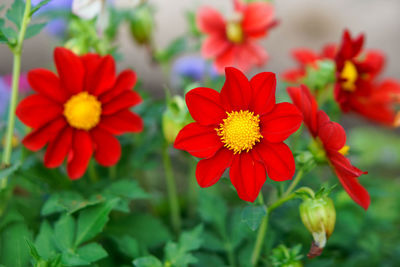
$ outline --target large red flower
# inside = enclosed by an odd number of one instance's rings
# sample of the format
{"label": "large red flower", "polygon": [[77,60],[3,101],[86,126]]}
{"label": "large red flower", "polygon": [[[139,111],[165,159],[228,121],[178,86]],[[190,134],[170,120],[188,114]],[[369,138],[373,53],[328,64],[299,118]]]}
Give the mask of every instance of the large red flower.
{"label": "large red flower", "polygon": [[377,82],[376,78],[383,68],[385,61],[383,54],[379,51],[370,50],[363,54],[362,48],[364,40],[364,36],[360,34],[357,38],[353,39],[347,29],[343,35],[342,42],[335,59],[336,63],[337,77],[337,81],[335,87],[335,98],[341,108],[344,112],[353,111],[360,114],[369,119],[389,126],[396,125],[396,114],[395,106],[400,102],[400,83],[391,79],[381,82]]}
{"label": "large red flower", "polygon": [[240,198],[246,201],[255,201],[266,179],[266,171],[272,180],[281,181],[291,179],[295,171],[295,164],[291,149],[282,142],[300,127],[302,120],[302,115],[295,106],[289,103],[275,104],[276,81],[275,74],[267,72],[261,73],[255,76],[249,81],[240,70],[231,67],[226,69],[226,81],[220,93],[210,88],[196,88],[186,94],[186,102],[190,113],[195,121],[182,129],[175,140],[175,148],[187,151],[193,156],[201,158],[196,170],[196,177],[200,187],[208,187],[214,185],[220,178],[226,169],[230,167],[230,179],[237,191]]}
{"label": "large red flower", "polygon": [[358,177],[366,173],[353,166],[349,160],[344,155],[348,149],[346,145],[346,133],[340,124],[331,121],[326,113],[322,110],[318,110],[318,106],[316,101],[306,86],[301,86],[300,88],[294,87],[289,87],[287,90],[294,104],[300,109],[303,114],[305,123],[311,134],[321,146],[324,150],[328,161],[345,190],[354,201],[365,209],[367,209],[370,203],[370,197],[367,191],[358,181]]}
{"label": "large red flower", "polygon": [[247,71],[254,66],[260,66],[264,65],[268,57],[267,53],[262,47],[255,43],[256,40],[266,36],[270,28],[277,24],[274,15],[274,8],[270,3],[262,2],[254,2],[247,4],[243,4],[238,0],[234,0],[235,8],[235,14],[231,19],[225,20],[219,12],[210,7],[204,7],[199,10],[196,18],[199,29],[208,36],[205,40],[202,46],[202,55],[206,58],[214,59],[216,68],[222,73],[225,67],[230,66],[234,66],[239,68],[243,71]]}
{"label": "large red flower", "polygon": [[141,102],[140,96],[132,90],[136,82],[136,74],[130,70],[126,70],[117,76],[115,72],[115,62],[111,56],[102,57],[96,54],[89,54],[79,57],[67,49],[57,47],[53,53],[58,75],[45,69],[36,69],[28,72],[28,81],[36,93],[24,99],[17,108],[17,115],[22,122],[34,130],[24,138],[23,143],[29,150],[36,151],[42,149],[47,143],[47,148],[44,158],[45,167],[52,168],[60,166],[67,157],[67,171],[70,179],[79,179],[85,172],[93,154],[99,165],[110,166],[117,163],[121,154],[121,149],[118,139],[113,135],[118,135],[128,132],[140,132],[143,127],[142,119],[136,114],[131,112],[129,108]]}
{"label": "large red flower", "polygon": [[305,77],[307,68],[310,67],[314,68],[318,68],[318,64],[317,64],[319,60],[333,60],[337,49],[335,44],[330,44],[323,47],[322,52],[318,53],[306,48],[299,48],[292,51],[292,56],[298,64],[297,68],[290,69],[284,72],[282,76],[283,80],[290,83],[301,83],[303,78]]}

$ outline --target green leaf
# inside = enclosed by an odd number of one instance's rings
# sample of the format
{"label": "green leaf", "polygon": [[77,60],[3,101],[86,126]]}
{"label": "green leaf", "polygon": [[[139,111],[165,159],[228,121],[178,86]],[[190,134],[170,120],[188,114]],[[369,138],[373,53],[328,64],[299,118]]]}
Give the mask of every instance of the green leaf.
{"label": "green leaf", "polygon": [[147,257],[142,257],[137,259],[133,261],[133,265],[136,267],[161,267],[163,266],[160,260],[153,256],[145,256]]}
{"label": "green leaf", "polygon": [[140,250],[138,241],[130,236],[126,235],[125,235],[121,237],[119,236],[114,236],[112,239],[117,245],[120,252],[131,258],[137,258],[140,254]]}
{"label": "green leaf", "polygon": [[114,183],[109,187],[105,190],[105,193],[120,197],[125,197],[131,199],[144,199],[149,197],[149,195],[141,188],[136,180],[132,180],[124,179],[125,180],[121,180]]}
{"label": "green leaf", "polygon": [[35,243],[36,248],[38,252],[41,257],[47,260],[53,257],[57,254],[53,235],[53,230],[48,222],[46,220],[42,222],[39,233],[36,238]]}
{"label": "green leaf", "polygon": [[37,261],[41,260],[41,258],[35,246],[30,240],[26,239],[26,241],[29,247],[31,256]]}
{"label": "green leaf", "polygon": [[96,243],[90,243],[81,247],[77,250],[77,255],[78,253],[79,257],[91,263],[99,260],[108,256],[107,252],[103,249],[103,247]]}
{"label": "green leaf", "polygon": [[185,36],[176,39],[164,50],[159,52],[155,55],[156,59],[162,63],[167,63],[180,53],[187,49],[187,41]]}
{"label": "green leaf", "polygon": [[264,205],[259,205],[257,206],[253,205],[249,205],[244,208],[243,209],[241,216],[242,222],[244,222],[252,231],[256,231],[260,225],[263,219],[266,215],[267,213],[266,209]]}
{"label": "green leaf", "polygon": [[26,31],[25,38],[26,39],[27,39],[31,38],[40,33],[42,29],[46,26],[47,23],[42,23],[38,24],[33,24],[28,26]]}
{"label": "green leaf", "polygon": [[[21,165],[21,162],[18,161],[17,163],[13,164],[10,166],[4,169],[0,169],[0,180],[10,176],[11,175],[18,170]],[[11,28],[7,28],[5,29],[1,29],[4,30],[9,29]]]}
{"label": "green leaf", "polygon": [[54,233],[55,243],[60,251],[64,252],[72,248],[73,248],[74,240],[75,235],[76,223],[74,219],[71,215],[65,214],[55,223],[54,228]]}
{"label": "green leaf", "polygon": [[29,266],[30,256],[29,250],[29,246],[27,245],[26,240],[31,240],[32,236],[31,232],[24,223],[15,223],[10,225],[3,229],[0,240],[0,264],[3,264],[5,266],[20,267],[24,267]]}
{"label": "green leaf", "polygon": [[30,15],[31,16],[35,13],[42,7],[51,1],[53,0],[44,0],[42,1],[38,4],[31,10]]}
{"label": "green leaf", "polygon": [[20,29],[24,13],[25,6],[25,2],[22,0],[15,0],[10,8],[9,10],[8,8],[6,15],[7,19],[8,19],[15,24],[18,29]]}
{"label": "green leaf", "polygon": [[209,193],[204,191],[200,192],[198,211],[202,220],[208,223],[215,225],[220,235],[222,235],[225,233],[227,212],[228,213],[226,204],[225,200],[218,196]]}
{"label": "green leaf", "polygon": [[94,237],[99,233],[100,233],[109,219],[108,215],[111,211],[116,203],[118,202],[118,198],[116,198],[101,204],[91,207],[90,207],[80,212],[78,220],[77,235],[76,234],[75,247],[86,241]]}

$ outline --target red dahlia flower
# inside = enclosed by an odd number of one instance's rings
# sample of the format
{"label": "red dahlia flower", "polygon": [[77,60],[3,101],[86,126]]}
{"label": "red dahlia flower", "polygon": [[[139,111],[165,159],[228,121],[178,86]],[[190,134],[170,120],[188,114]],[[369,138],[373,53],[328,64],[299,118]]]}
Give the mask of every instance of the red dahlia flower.
{"label": "red dahlia flower", "polygon": [[24,138],[23,143],[29,150],[36,151],[41,149],[48,144],[44,160],[45,167],[54,168],[60,166],[67,156],[67,171],[70,179],[79,179],[84,173],[93,154],[99,165],[110,166],[117,163],[121,154],[121,148],[118,140],[113,136],[128,132],[140,132],[143,127],[142,119],[137,115],[131,112],[129,108],[141,102],[140,96],[135,92],[131,90],[136,82],[136,74],[130,70],[126,70],[117,76],[115,72],[115,62],[111,56],[102,57],[96,54],[89,54],[79,57],[68,50],[63,48],[55,48],[54,57],[58,75],[44,69],[36,69],[28,72],[28,80],[31,86],[36,93],[24,99],[17,108],[16,114],[22,122],[34,130]]}
{"label": "red dahlia flower", "polygon": [[202,57],[214,59],[216,68],[222,73],[226,66],[234,66],[239,68],[243,71],[247,71],[255,65],[260,66],[264,65],[267,60],[268,56],[265,50],[260,46],[255,43],[256,40],[266,36],[269,29],[276,25],[276,21],[274,18],[274,8],[270,3],[262,2],[254,2],[247,4],[243,4],[238,0],[234,0],[235,6],[235,16],[230,19],[225,20],[219,12],[210,7],[204,7],[199,10],[196,18],[199,29],[204,33],[208,35],[202,46]]}
{"label": "red dahlia flower", "polygon": [[265,72],[254,76],[249,82],[242,72],[234,68],[226,68],[226,81],[220,93],[210,88],[195,88],[186,94],[186,102],[190,113],[195,121],[182,129],[175,140],[175,148],[187,151],[193,156],[201,158],[196,170],[196,177],[200,187],[208,187],[214,185],[219,179],[226,169],[230,167],[230,179],[240,198],[246,201],[255,201],[266,179],[266,171],[272,180],[281,181],[291,179],[295,171],[295,164],[291,149],[282,142],[286,139],[300,127],[302,120],[302,115],[295,106],[289,103],[275,104],[276,74]]}
{"label": "red dahlia flower", "polygon": [[363,55],[362,50],[364,36],[360,35],[355,39],[351,38],[350,33],[346,30],[343,35],[342,42],[335,59],[336,63],[337,76],[337,80],[335,88],[335,98],[344,112],[353,111],[371,120],[390,126],[397,125],[396,116],[395,105],[400,102],[400,83],[393,80],[386,80],[381,83],[376,82],[377,75],[382,71],[385,61],[383,54],[379,51],[369,51]]}
{"label": "red dahlia flower", "polygon": [[306,48],[302,48],[296,49],[292,51],[292,56],[298,64],[298,68],[289,69],[282,75],[282,79],[287,82],[292,83],[301,83],[303,78],[306,74],[307,67],[311,67],[316,68],[318,67],[317,62],[320,60],[326,60],[328,59],[333,60],[335,57],[336,49],[336,45],[332,44],[324,46],[321,53],[317,53],[311,50]]}
{"label": "red dahlia flower", "polygon": [[301,111],[304,117],[304,121],[311,134],[321,146],[324,150],[328,161],[342,185],[351,198],[358,204],[365,209],[368,209],[370,202],[370,197],[367,191],[359,182],[357,178],[363,174],[368,174],[353,166],[349,160],[343,155],[347,153],[349,147],[345,145],[346,143],[346,133],[340,124],[331,121],[326,113],[322,110],[318,110],[318,106],[316,101],[306,86],[301,86],[300,88],[290,87],[287,90],[293,102]]}

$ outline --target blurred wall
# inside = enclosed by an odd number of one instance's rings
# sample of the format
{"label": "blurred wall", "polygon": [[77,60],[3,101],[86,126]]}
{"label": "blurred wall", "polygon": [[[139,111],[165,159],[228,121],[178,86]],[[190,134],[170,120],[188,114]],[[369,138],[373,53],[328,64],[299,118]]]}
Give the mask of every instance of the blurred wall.
{"label": "blurred wall", "polygon": [[[268,51],[270,55],[270,61],[264,69],[269,71],[280,72],[294,64],[290,56],[291,49],[298,47],[309,47],[317,50],[324,44],[330,42],[339,42],[342,30],[346,27],[355,33],[364,32],[367,36],[367,47],[381,49],[386,53],[388,60],[385,74],[400,79],[400,55],[399,51],[400,43],[400,0],[281,0],[275,1],[277,16],[281,22],[279,26],[270,32],[269,37],[261,43]],[[229,0],[150,0],[157,8],[156,17],[157,29],[155,34],[156,44],[161,47],[165,47],[170,41],[184,33],[186,29],[185,10],[193,10],[202,5],[210,5],[227,14],[231,13],[232,8]],[[156,92],[162,92],[163,80],[161,71],[150,63],[146,50],[135,45],[130,38],[128,30],[125,24],[120,33],[121,51],[125,57],[118,68],[131,67],[137,71],[147,89]],[[25,43],[22,69],[26,71],[37,67],[47,67],[52,65],[52,47],[57,43],[43,33]],[[0,44],[0,75],[10,73],[12,68],[12,57],[6,46]],[[131,4],[133,0],[115,0],[121,7]],[[2,3],[10,4],[12,0],[1,0]]]}

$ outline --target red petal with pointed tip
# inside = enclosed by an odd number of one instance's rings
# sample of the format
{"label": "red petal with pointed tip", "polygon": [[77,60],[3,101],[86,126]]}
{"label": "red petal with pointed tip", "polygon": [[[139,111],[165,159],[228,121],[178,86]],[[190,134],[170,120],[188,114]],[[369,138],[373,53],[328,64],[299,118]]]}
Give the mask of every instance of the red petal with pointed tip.
{"label": "red petal with pointed tip", "polygon": [[204,58],[213,58],[219,55],[229,48],[231,45],[226,39],[224,36],[216,35],[210,35],[203,43],[201,49],[201,53]]}
{"label": "red petal with pointed tip", "polygon": [[274,20],[275,14],[274,7],[269,3],[259,2],[255,2],[247,5],[244,10],[242,23],[242,27],[245,34],[254,37],[259,37],[265,34],[271,24]]}
{"label": "red petal with pointed tip", "polygon": [[198,183],[200,187],[208,187],[214,185],[220,178],[224,172],[231,164],[233,155],[232,152],[225,148],[221,148],[212,158],[200,160],[197,166],[196,171],[196,178]]}
{"label": "red petal with pointed tip", "polygon": [[73,94],[80,93],[83,89],[84,83],[85,70],[83,65],[81,59],[72,52],[71,51],[61,47],[57,47],[54,51],[54,58],[58,74],[59,74],[60,81],[61,87]]}
{"label": "red petal with pointed tip", "polygon": [[253,97],[251,106],[253,111],[257,114],[262,115],[267,113],[271,111],[275,107],[275,103],[276,79],[275,74],[270,72],[265,72],[255,75],[250,81],[251,87],[253,91]]}
{"label": "red petal with pointed tip", "polygon": [[30,85],[36,92],[44,96],[49,98],[54,101],[60,103],[64,103],[69,98],[69,94],[61,88],[59,78],[52,72],[45,69],[36,69],[29,72],[27,77]]}
{"label": "red petal with pointed tip", "polygon": [[302,115],[296,107],[295,105],[286,102],[275,105],[274,109],[269,113],[265,115],[260,118],[261,133],[264,139],[270,142],[277,143],[282,142],[288,138],[292,134],[298,130],[301,125],[303,119]]}
{"label": "red petal with pointed tip", "polygon": [[226,80],[220,94],[221,102],[225,108],[228,112],[233,111],[248,110],[250,103],[252,99],[252,90],[249,82],[245,75],[239,70],[230,66],[225,69],[226,75]]}
{"label": "red petal with pointed tip", "polygon": [[219,137],[216,132],[215,127],[211,126],[203,126],[197,123],[192,123],[187,125],[181,130],[176,138],[174,145],[175,149],[180,149],[188,152],[192,155],[196,157],[203,158],[209,158],[213,156],[223,145]]}
{"label": "red petal with pointed tip", "polygon": [[50,142],[47,148],[44,158],[44,165],[49,168],[54,168],[60,166],[63,162],[65,158],[72,148],[72,141],[74,130],[68,126],[61,130],[58,136],[54,140]]}
{"label": "red petal with pointed tip", "polygon": [[112,90],[106,92],[99,97],[99,99],[102,103],[106,103],[121,93],[126,90],[131,91],[134,87],[137,81],[137,78],[136,73],[130,70],[125,70],[119,74]]}
{"label": "red petal with pointed tip", "polygon": [[220,74],[223,74],[226,67],[231,66],[232,66],[236,63],[234,61],[236,47],[232,45],[229,48],[219,55],[217,57],[215,60],[214,65],[217,70]]}
{"label": "red petal with pointed tip", "polygon": [[107,103],[103,105],[102,110],[102,115],[109,115],[115,113],[124,109],[127,109],[134,106],[138,104],[142,101],[140,95],[133,91],[124,91],[118,96],[117,96],[111,100]]}
{"label": "red petal with pointed tip", "polygon": [[286,144],[282,143],[269,143],[265,141],[261,141],[260,143],[256,145],[255,149],[264,163],[269,178],[275,181],[284,181],[292,179],[295,172],[295,163],[293,155],[290,149]]}
{"label": "red petal with pointed tip", "polygon": [[109,55],[100,58],[97,54],[89,54],[81,58],[86,71],[85,80],[85,86],[84,90],[88,91],[91,94],[98,96],[107,91],[111,89],[114,85],[116,80],[115,69],[115,62],[113,58]]}
{"label": "red petal with pointed tip", "polygon": [[187,93],[185,97],[188,109],[193,119],[203,125],[219,125],[226,116],[226,113],[222,106],[220,102],[220,94],[216,91],[212,89],[203,87],[199,87],[191,90]]}
{"label": "red petal with pointed tip", "polygon": [[344,130],[342,126],[335,122],[330,121],[329,118],[324,111],[318,111],[318,136],[326,149],[340,150],[345,146],[346,142],[346,135]]}
{"label": "red petal with pointed tip", "polygon": [[107,130],[113,134],[118,134],[116,135],[122,134],[128,132],[141,132],[143,129],[143,121],[140,116],[128,110],[124,110],[119,112],[109,115],[102,117],[99,126]]}
{"label": "red petal with pointed tip", "polygon": [[73,137],[72,148],[72,158],[68,161],[67,168],[68,176],[73,180],[81,178],[85,173],[93,153],[93,146],[92,141],[90,135],[87,131],[80,130],[76,130]]}
{"label": "red petal with pointed tip", "polygon": [[320,58],[319,57],[314,51],[313,51],[309,49],[297,49],[292,52],[293,56],[299,63],[303,65],[313,63]]}
{"label": "red petal with pointed tip", "polygon": [[221,14],[219,12],[212,8],[208,7],[203,7],[199,9],[199,10],[196,17],[196,21],[197,25],[201,31],[206,33],[213,34],[224,34],[225,32],[225,21]]}
{"label": "red petal with pointed tip", "polygon": [[121,156],[121,147],[119,142],[117,138],[116,138],[108,132],[98,127],[90,132],[93,142],[95,146],[95,158],[98,163],[103,166],[112,166],[116,164],[119,160]]}
{"label": "red petal with pointed tip", "polygon": [[266,180],[266,177],[264,165],[262,164],[253,157],[251,153],[242,153],[234,157],[230,171],[230,178],[233,185],[237,191],[239,196],[242,200],[247,201],[254,202],[258,196],[261,189]]}

